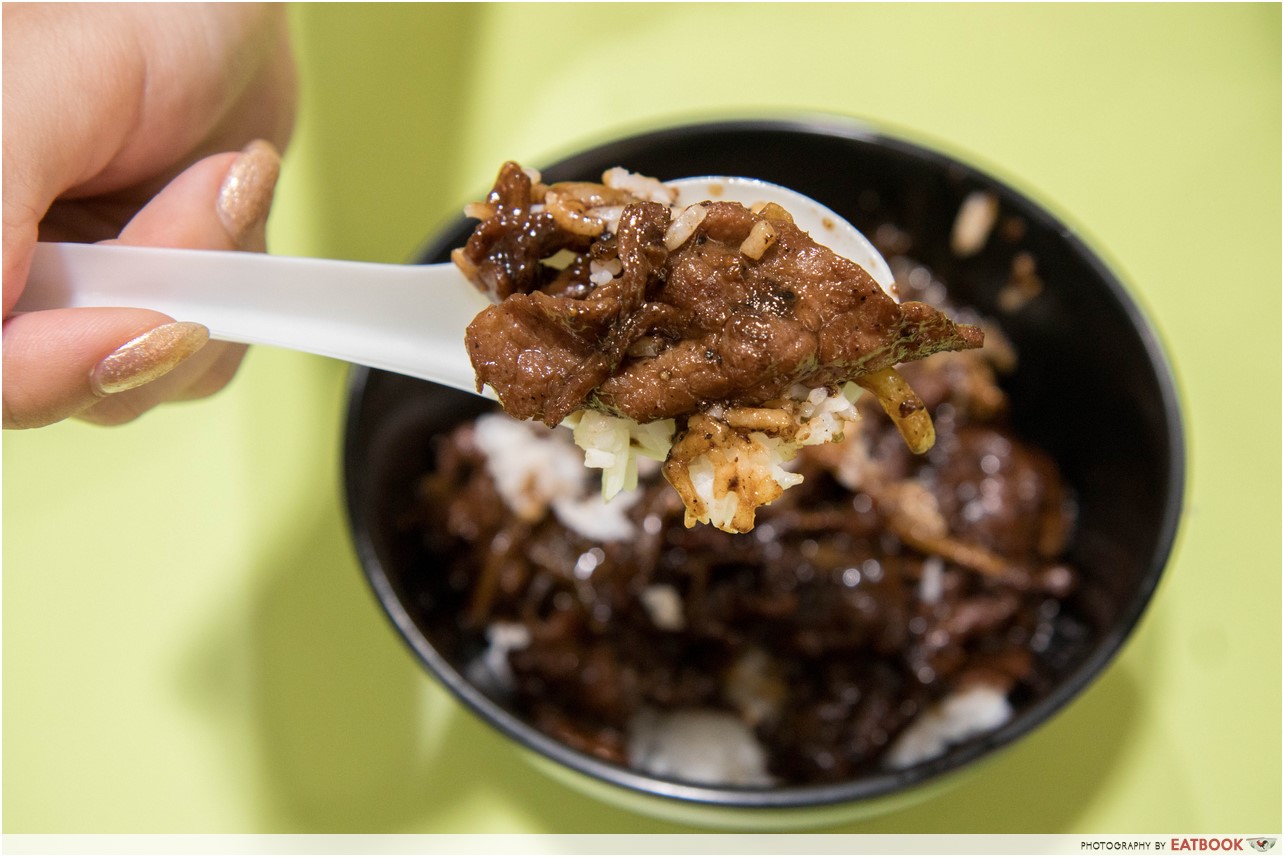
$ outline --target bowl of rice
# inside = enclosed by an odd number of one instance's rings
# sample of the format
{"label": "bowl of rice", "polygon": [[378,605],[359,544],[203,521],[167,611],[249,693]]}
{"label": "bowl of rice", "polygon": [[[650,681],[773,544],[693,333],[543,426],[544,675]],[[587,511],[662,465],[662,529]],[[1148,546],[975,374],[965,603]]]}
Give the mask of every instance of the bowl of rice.
{"label": "bowl of rice", "polygon": [[[958,159],[844,119],[827,117],[719,122],[668,128],[612,141],[540,168],[546,181],[595,181],[617,166],[662,180],[701,175],[747,175],[801,191],[855,224],[887,258],[900,293],[985,330],[986,346],[901,366],[936,424],[936,445],[925,455],[910,454],[879,407],[849,389],[834,432],[842,441],[805,448],[788,466],[791,488],[744,534],[685,524],[682,504],[651,461],[637,462],[637,484],[606,501],[569,429],[513,420],[490,401],[391,373],[353,369],[344,448],[347,504],[356,550],[379,602],[422,665],[464,704],[554,776],[615,804],[685,823],[744,829],[782,829],[850,821],[932,795],[1048,720],[1097,678],[1123,646],[1146,607],[1166,564],[1182,509],[1184,448],[1179,402],[1162,347],[1122,282],[1072,230],[1023,194]],[[431,238],[420,261],[443,262],[468,239],[473,223],[463,216]],[[588,455],[610,457],[610,436]]]}

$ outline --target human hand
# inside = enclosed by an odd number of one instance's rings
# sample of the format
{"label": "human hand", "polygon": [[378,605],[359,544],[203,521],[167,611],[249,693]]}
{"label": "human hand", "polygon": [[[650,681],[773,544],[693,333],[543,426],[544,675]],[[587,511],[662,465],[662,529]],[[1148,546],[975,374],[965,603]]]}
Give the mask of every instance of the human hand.
{"label": "human hand", "polygon": [[24,288],[36,240],[111,241],[136,245],[263,252],[267,217],[279,168],[277,149],[287,142],[293,123],[295,80],[282,7],[268,5],[96,4],[5,4],[3,11],[3,427],[40,427],[73,415],[102,425],[127,422],[160,402],[206,396],[225,386],[239,365],[245,346],[209,341],[206,328],[143,309],[63,309],[10,315]]}

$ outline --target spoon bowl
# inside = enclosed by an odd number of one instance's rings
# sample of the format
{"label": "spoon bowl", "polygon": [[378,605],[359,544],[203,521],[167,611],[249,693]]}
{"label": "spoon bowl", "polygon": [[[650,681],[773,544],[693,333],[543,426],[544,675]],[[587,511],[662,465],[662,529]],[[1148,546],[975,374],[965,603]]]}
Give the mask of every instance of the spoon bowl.
{"label": "spoon bowl", "polygon": [[[28,282],[16,309],[21,312],[74,307],[132,307],[152,309],[180,320],[203,323],[215,339],[249,344],[270,345],[320,355],[430,381],[468,392],[477,392],[474,371],[464,345],[464,329],[489,304],[453,264],[401,265],[110,244],[42,243],[37,246]],[[894,294],[891,269],[861,232],[825,206],[788,188],[749,178],[710,176],[668,182],[677,190],[680,206],[715,199],[751,204],[761,201],[781,204],[815,240],[866,268],[887,293]]]}

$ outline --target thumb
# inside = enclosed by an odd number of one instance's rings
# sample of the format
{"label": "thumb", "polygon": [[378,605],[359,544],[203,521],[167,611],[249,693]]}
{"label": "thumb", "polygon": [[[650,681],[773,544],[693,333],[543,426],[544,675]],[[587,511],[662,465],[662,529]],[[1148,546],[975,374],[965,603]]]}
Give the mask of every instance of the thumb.
{"label": "thumb", "polygon": [[[245,348],[224,343],[208,344],[208,330],[198,323],[176,322],[167,316],[147,309],[75,308],[17,314],[3,321],[3,417],[5,429],[44,426],[74,415],[107,425],[128,421],[163,401],[212,393],[232,376]],[[169,183],[121,232],[119,243],[201,249],[263,249],[263,234],[279,162],[272,147],[256,142],[243,152],[215,155],[199,161]]]}

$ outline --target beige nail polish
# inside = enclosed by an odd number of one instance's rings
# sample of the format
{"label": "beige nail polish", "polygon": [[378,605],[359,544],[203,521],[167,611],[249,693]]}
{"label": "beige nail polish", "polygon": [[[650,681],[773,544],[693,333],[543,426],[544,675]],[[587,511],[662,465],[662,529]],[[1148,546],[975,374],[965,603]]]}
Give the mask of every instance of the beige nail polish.
{"label": "beige nail polish", "polygon": [[209,331],[204,325],[188,322],[174,322],[159,326],[129,341],[101,360],[90,372],[90,386],[96,395],[105,396],[130,390],[162,377],[203,347],[209,339]]}
{"label": "beige nail polish", "polygon": [[264,140],[255,140],[245,147],[229,169],[220,190],[217,206],[219,216],[229,235],[237,245],[245,249],[262,250],[263,236],[280,169],[280,158],[274,147]]}

